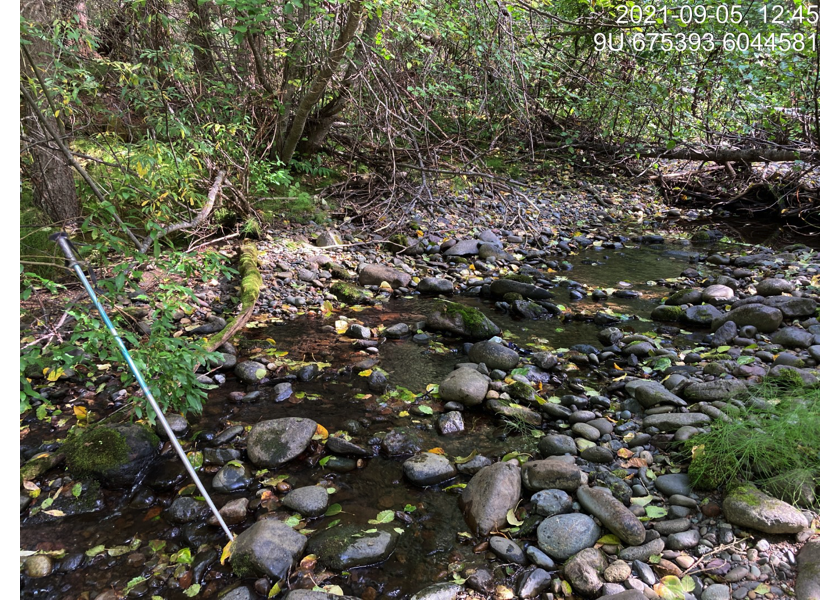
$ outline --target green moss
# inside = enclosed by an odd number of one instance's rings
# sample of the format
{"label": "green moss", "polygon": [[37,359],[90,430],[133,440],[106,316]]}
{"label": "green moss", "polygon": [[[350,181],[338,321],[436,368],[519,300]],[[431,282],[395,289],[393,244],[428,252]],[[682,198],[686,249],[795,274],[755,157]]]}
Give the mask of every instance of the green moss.
{"label": "green moss", "polygon": [[515,399],[527,401],[533,401],[535,397],[535,391],[529,384],[517,381],[507,386],[506,390],[511,397]]}
{"label": "green moss", "polygon": [[[250,310],[257,302],[263,283],[259,267],[260,267],[256,245],[252,242],[247,242],[242,245],[239,267],[241,282],[241,300],[243,313]],[[206,349],[216,349],[226,337],[231,329],[237,326],[237,319],[233,319],[220,331],[210,337],[204,345]]]}
{"label": "green moss", "polygon": [[671,322],[679,320],[683,314],[683,312],[680,306],[670,305],[661,305],[654,308],[651,315],[651,318],[656,321],[666,321]]}
{"label": "green moss", "polygon": [[510,303],[520,300],[524,299],[522,295],[518,293],[514,292],[509,292],[503,295],[503,300]]}
{"label": "green moss", "polygon": [[627,477],[628,473],[625,469],[616,469],[612,471],[612,474],[616,477],[623,480],[623,479]]}
{"label": "green moss", "polygon": [[330,262],[325,265],[327,269],[333,277],[344,280],[350,280],[354,278],[354,274],[350,271],[334,262]]}
{"label": "green moss", "polygon": [[103,426],[89,429],[66,440],[63,447],[69,469],[77,474],[91,474],[102,473],[118,466],[127,460],[129,453],[129,448],[124,436],[112,428]]}
{"label": "green moss", "polygon": [[388,239],[389,243],[385,245],[386,250],[395,253],[404,250],[408,245],[408,237],[404,234],[399,233],[391,235]]}
{"label": "green moss", "polygon": [[372,298],[373,294],[369,291],[349,283],[345,282],[336,282],[330,286],[330,292],[336,296],[340,300],[349,304],[358,304],[363,302]]}
{"label": "green moss", "polygon": [[483,313],[477,309],[453,302],[440,302],[439,307],[442,313],[450,317],[458,315],[462,318],[466,329],[469,331],[482,327],[485,320]]}
{"label": "green moss", "polygon": [[503,279],[506,279],[523,283],[532,284],[534,280],[532,276],[524,274],[512,274],[504,277]]}
{"label": "green moss", "polygon": [[749,506],[757,506],[760,504],[760,500],[757,496],[759,490],[753,486],[749,485],[740,485],[733,488],[728,492],[727,496],[738,502],[746,504]]}
{"label": "green moss", "polygon": [[691,240],[695,242],[707,242],[712,241],[712,236],[705,230],[695,232],[691,239]]}

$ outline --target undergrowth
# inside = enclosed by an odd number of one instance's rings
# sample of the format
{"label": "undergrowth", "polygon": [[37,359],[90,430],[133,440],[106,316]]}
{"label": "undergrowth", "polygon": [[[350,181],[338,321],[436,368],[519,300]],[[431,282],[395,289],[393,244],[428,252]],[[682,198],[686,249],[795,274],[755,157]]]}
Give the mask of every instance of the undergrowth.
{"label": "undergrowth", "polygon": [[788,494],[795,500],[806,495],[802,485],[812,479],[818,487],[820,474],[820,388],[805,386],[797,376],[781,379],[769,380],[750,390],[747,404],[752,406],[730,421],[716,420],[709,431],[693,437],[686,442],[686,448],[694,456],[688,472],[693,484],[701,489],[727,488],[742,481],[752,481],[762,486],[783,484],[787,480],[798,489]]}

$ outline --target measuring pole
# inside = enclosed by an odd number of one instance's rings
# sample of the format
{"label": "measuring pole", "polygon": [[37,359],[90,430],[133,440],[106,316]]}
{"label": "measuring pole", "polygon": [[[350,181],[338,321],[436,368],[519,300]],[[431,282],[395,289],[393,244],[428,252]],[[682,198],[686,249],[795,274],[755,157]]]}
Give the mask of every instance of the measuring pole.
{"label": "measuring pole", "polygon": [[148,387],[142,375],[136,366],[108,316],[87,279],[79,263],[76,259],[70,242],[65,231],[50,235],[50,239],[58,244],[67,259],[68,263],[84,286],[130,369],[164,429],[175,451],[229,539],[233,541],[233,536],[225,522],[188,459],[159,406]]}

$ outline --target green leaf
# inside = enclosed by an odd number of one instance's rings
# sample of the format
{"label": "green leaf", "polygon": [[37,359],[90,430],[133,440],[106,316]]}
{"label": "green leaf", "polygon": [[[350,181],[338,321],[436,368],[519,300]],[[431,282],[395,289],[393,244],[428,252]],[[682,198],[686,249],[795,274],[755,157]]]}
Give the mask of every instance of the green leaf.
{"label": "green leaf", "polygon": [[466,487],[466,483],[460,483],[452,485],[451,485],[445,488],[443,488],[443,491],[447,491],[455,489],[462,489]]}
{"label": "green leaf", "polygon": [[201,590],[201,585],[197,583],[192,585],[183,592],[188,597],[193,597],[199,594]]}
{"label": "green leaf", "polygon": [[85,555],[89,557],[93,557],[105,551],[105,546],[103,545],[98,545],[90,549],[85,552]]}
{"label": "green leaf", "polygon": [[406,504],[404,508],[404,512],[409,513],[411,513],[417,510],[417,507],[413,505],[409,504]]}
{"label": "green leaf", "polygon": [[612,534],[608,534],[598,539],[596,543],[610,545],[621,545],[621,541],[616,535]]}
{"label": "green leaf", "polygon": [[128,581],[124,591],[127,591],[139,584],[144,582],[149,578],[141,576],[138,576]]}
{"label": "green leaf", "polygon": [[630,499],[631,503],[640,506],[646,506],[655,498],[651,495],[642,497],[634,497]]}
{"label": "green leaf", "polygon": [[646,514],[649,518],[654,519],[663,517],[667,515],[667,510],[661,507],[650,505],[646,505],[645,510]]}
{"label": "green leaf", "polygon": [[380,512],[379,512],[376,518],[368,521],[371,524],[385,524],[389,523],[393,521],[395,517],[395,512],[392,510],[385,510]]}
{"label": "green leaf", "polygon": [[156,553],[164,549],[166,545],[166,542],[162,540],[150,540],[148,545],[152,551]]}
{"label": "green leaf", "polygon": [[341,505],[336,503],[329,506],[324,514],[324,516],[330,517],[339,514],[342,510]]}
{"label": "green leaf", "polygon": [[170,562],[178,564],[191,564],[192,558],[190,548],[184,548],[170,556]]}
{"label": "green leaf", "polygon": [[430,415],[434,414],[434,410],[430,407],[426,405],[420,405],[417,407],[419,412],[424,413],[422,414]]}
{"label": "green leaf", "polygon": [[300,524],[302,518],[296,514],[287,518],[284,522],[289,527],[293,528]]}
{"label": "green leaf", "polygon": [[82,490],[82,484],[78,482],[76,483],[75,483],[71,490],[74,497],[79,498],[81,494]]}

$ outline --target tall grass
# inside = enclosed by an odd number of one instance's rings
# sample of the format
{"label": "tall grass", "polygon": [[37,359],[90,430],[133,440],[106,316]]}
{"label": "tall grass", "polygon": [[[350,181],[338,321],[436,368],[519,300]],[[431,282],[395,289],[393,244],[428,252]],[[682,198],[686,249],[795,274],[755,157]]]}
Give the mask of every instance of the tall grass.
{"label": "tall grass", "polygon": [[717,420],[713,423],[709,432],[700,434],[687,441],[685,448],[691,451],[693,458],[688,472],[693,484],[701,489],[725,488],[743,481],[751,481],[764,486],[777,486],[786,482],[801,487],[813,480],[818,486],[820,473],[820,387],[804,386],[799,376],[794,376],[770,380],[750,390],[746,403],[750,407],[730,421]]}

